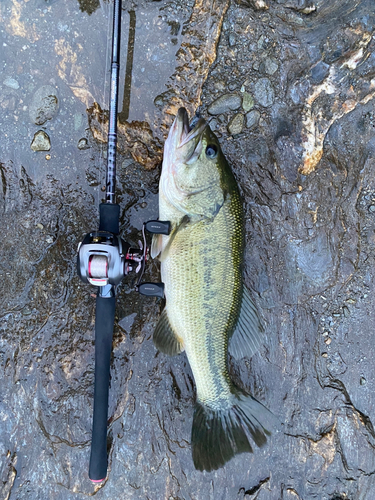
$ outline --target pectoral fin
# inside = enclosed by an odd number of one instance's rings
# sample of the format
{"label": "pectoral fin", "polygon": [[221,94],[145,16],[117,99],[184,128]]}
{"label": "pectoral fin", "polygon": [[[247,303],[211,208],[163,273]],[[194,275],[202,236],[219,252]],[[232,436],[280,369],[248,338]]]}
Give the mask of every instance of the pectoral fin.
{"label": "pectoral fin", "polygon": [[264,330],[259,317],[255,306],[246,287],[244,285],[240,314],[236,326],[230,339],[228,349],[230,354],[236,359],[240,359],[244,357],[251,357],[258,349],[262,341]]}
{"label": "pectoral fin", "polygon": [[160,317],[154,333],[153,338],[154,344],[157,349],[165,354],[173,356],[178,354],[184,350],[182,341],[173,330],[170,324],[166,309],[165,308]]}
{"label": "pectoral fin", "polygon": [[152,238],[151,248],[150,252],[151,258],[155,258],[162,252],[163,248],[163,235],[161,234],[154,234]]}
{"label": "pectoral fin", "polygon": [[166,245],[163,249],[161,254],[159,258],[160,262],[161,262],[166,259],[169,253],[172,244],[178,232],[184,228],[189,223],[190,219],[188,215],[185,215],[181,220],[179,224],[175,226],[170,235],[168,241]]}

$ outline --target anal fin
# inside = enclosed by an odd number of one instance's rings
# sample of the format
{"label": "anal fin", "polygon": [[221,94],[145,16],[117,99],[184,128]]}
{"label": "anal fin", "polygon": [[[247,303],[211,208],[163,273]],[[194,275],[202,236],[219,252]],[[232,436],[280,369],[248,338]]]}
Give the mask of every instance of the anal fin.
{"label": "anal fin", "polygon": [[244,357],[250,357],[257,351],[261,344],[264,332],[258,313],[254,304],[246,287],[243,285],[243,291],[241,307],[239,317],[232,335],[230,339],[228,349],[230,354],[236,359],[240,359]]}
{"label": "anal fin", "polygon": [[153,341],[156,348],[163,353],[171,356],[179,354],[180,352],[184,350],[182,341],[176,334],[173,330],[170,324],[166,309],[165,308],[160,317],[153,336]]}

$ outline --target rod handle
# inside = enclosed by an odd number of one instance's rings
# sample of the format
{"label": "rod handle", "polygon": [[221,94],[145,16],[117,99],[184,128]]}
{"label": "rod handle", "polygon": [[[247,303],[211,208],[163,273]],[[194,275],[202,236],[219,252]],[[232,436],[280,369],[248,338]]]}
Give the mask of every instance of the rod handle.
{"label": "rod handle", "polygon": [[92,436],[90,462],[89,469],[89,477],[92,481],[97,482],[103,481],[107,475],[107,434],[108,404],[110,365],[113,331],[115,315],[115,296],[107,298],[97,296],[96,303],[95,334],[95,372],[94,405]]}

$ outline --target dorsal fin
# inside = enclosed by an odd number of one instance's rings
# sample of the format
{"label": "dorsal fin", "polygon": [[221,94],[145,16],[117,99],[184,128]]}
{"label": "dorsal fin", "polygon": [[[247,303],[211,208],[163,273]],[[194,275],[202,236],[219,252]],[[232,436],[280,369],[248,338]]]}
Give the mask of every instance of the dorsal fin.
{"label": "dorsal fin", "polygon": [[258,349],[261,344],[264,332],[264,330],[255,306],[246,287],[244,285],[240,313],[235,328],[229,342],[228,348],[230,355],[236,359],[240,359],[244,357],[251,357]]}

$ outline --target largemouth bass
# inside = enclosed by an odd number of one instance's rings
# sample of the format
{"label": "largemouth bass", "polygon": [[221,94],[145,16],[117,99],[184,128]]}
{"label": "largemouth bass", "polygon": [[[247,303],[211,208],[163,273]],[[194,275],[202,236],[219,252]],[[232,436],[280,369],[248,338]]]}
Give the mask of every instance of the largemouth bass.
{"label": "largemouth bass", "polygon": [[186,109],[180,108],[165,143],[163,164],[159,187],[159,219],[172,221],[172,229],[169,236],[161,235],[154,236],[151,251],[152,258],[158,256],[161,262],[161,276],[165,286],[166,306],[159,320],[153,337],[156,347],[163,353],[174,355],[185,350],[194,376],[196,387],[196,400],[191,437],[193,461],[196,469],[210,471],[224,465],[230,458],[239,453],[252,451],[252,441],[259,446],[264,445],[270,432],[273,416],[264,406],[233,383],[228,372],[228,343],[230,354],[236,358],[252,355],[260,345],[263,330],[256,309],[243,282],[241,269],[244,250],[244,227],[242,203],[235,179],[221,149],[217,138],[202,118],[190,129]]}

